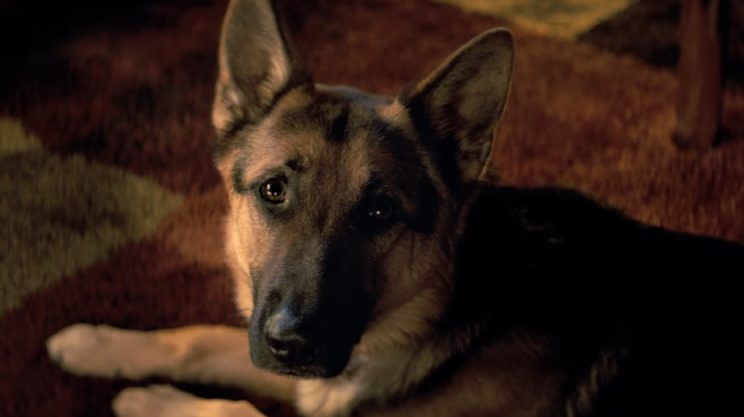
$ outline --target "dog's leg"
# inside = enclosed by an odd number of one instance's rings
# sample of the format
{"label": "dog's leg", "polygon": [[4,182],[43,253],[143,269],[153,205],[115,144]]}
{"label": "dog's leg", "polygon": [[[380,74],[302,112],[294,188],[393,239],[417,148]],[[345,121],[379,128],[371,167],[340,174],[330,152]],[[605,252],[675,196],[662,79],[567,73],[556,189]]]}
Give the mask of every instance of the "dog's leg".
{"label": "dog's leg", "polygon": [[166,385],[157,385],[144,388],[128,388],[119,393],[113,402],[113,410],[118,417],[259,417],[264,415],[250,404],[244,401],[235,401],[208,399],[200,398]]}
{"label": "dog's leg", "polygon": [[47,341],[47,347],[50,357],[62,367],[75,374],[110,378],[121,377],[129,379],[140,379],[153,376],[158,376],[186,382],[212,383],[243,388],[259,396],[286,401],[293,399],[294,382],[289,378],[279,376],[256,368],[250,360],[247,332],[243,329],[220,326],[192,326],[147,332],[119,329],[103,325],[76,324],[58,332]]}

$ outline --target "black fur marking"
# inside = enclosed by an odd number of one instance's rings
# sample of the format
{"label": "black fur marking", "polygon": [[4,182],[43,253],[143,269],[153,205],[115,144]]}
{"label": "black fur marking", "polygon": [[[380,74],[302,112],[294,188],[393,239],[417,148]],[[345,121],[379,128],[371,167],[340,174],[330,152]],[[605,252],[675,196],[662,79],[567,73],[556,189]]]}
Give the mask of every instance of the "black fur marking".
{"label": "black fur marking", "polygon": [[340,142],[344,141],[348,134],[349,114],[350,110],[348,104],[342,104],[339,115],[336,115],[331,124],[326,137],[333,142]]}
{"label": "black fur marking", "polygon": [[251,187],[245,184],[243,176],[245,168],[246,160],[244,157],[239,157],[235,162],[231,170],[231,177],[233,190],[238,194],[244,194],[250,191]]}
{"label": "black fur marking", "polygon": [[287,161],[286,166],[292,170],[298,173],[302,173],[306,171],[309,165],[309,162],[306,157],[302,156],[298,156]]}
{"label": "black fur marking", "polygon": [[405,192],[407,198],[411,199],[416,209],[414,213],[405,213],[404,220],[409,227],[418,233],[432,233],[436,225],[440,203],[440,198],[416,150],[415,146],[407,139],[399,128],[379,119],[373,119],[369,129],[381,137],[382,145],[388,152],[396,158],[395,165],[387,168],[397,175],[395,179],[397,187]]}
{"label": "black fur marking", "polygon": [[[672,404],[680,391],[689,391],[686,374],[705,376],[725,361],[725,353],[735,351],[728,345],[710,342],[725,335],[735,321],[734,305],[740,301],[731,289],[742,285],[731,271],[741,268],[739,259],[744,259],[744,247],[701,237],[680,234],[642,225],[573,191],[551,188],[526,190],[486,187],[467,219],[466,231],[457,247],[455,293],[447,314],[440,324],[444,335],[465,325],[474,327],[478,336],[466,350],[472,352],[508,334],[528,333],[552,339],[550,360],[563,370],[569,390],[576,387],[571,381],[577,380],[589,370],[600,352],[632,352],[634,361],[641,361],[645,374],[634,375],[636,385],[667,400],[660,403]],[[457,354],[420,386],[425,389],[449,377],[459,362]],[[696,354],[706,359],[705,369],[689,368]],[[653,381],[682,373],[686,377],[656,385]],[[625,401],[629,399],[627,392],[618,397]]]}
{"label": "black fur marking", "polygon": [[334,96],[321,94],[316,94],[313,101],[306,105],[299,108],[286,111],[280,117],[278,121],[278,129],[287,134],[300,136],[314,129],[319,130],[326,140],[340,142],[344,141],[348,133],[350,107],[348,103]]}
{"label": "black fur marking", "polygon": [[453,195],[457,198],[462,196],[463,192],[461,174],[457,161],[459,150],[457,140],[452,134],[447,137],[439,137],[431,123],[430,118],[426,110],[425,104],[420,94],[411,98],[405,94],[401,94],[400,100],[408,111],[409,116],[419,137],[420,141],[432,159],[445,184]]}
{"label": "black fur marking", "polygon": [[417,186],[413,197],[415,201],[416,209],[416,213],[412,216],[405,218],[407,225],[413,230],[419,233],[430,234],[434,232],[437,222],[440,205],[440,198],[435,188],[428,178],[421,178]]}

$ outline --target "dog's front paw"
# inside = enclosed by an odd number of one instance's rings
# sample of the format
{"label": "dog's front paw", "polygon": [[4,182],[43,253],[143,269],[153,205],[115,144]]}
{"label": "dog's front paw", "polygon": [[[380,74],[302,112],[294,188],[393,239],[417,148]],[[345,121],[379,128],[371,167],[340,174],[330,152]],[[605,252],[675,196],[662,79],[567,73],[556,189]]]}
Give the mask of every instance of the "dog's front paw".
{"label": "dog's front paw", "polygon": [[108,377],[115,377],[117,370],[111,362],[112,341],[109,334],[111,330],[101,326],[95,326],[87,324],[75,324],[60,331],[48,339],[46,344],[48,353],[51,359],[63,368],[75,374]]}
{"label": "dog's front paw", "polygon": [[75,324],[60,331],[48,339],[46,344],[48,353],[51,359],[69,372],[80,375],[94,376],[110,378],[119,377],[134,379],[145,377],[154,366],[157,358],[147,356],[148,336],[143,332],[128,331],[102,325]]}
{"label": "dog's front paw", "polygon": [[151,417],[177,415],[185,417],[191,416],[194,410],[187,409],[196,401],[196,397],[166,385],[155,385],[145,388],[134,387],[125,389],[118,394],[112,403],[112,407],[116,415],[120,417]]}
{"label": "dog's front paw", "polygon": [[113,402],[112,406],[115,413],[118,417],[247,417],[258,417],[263,415],[251,405],[242,401],[209,400],[200,398],[166,385],[155,385],[145,388],[128,388],[119,393]]}

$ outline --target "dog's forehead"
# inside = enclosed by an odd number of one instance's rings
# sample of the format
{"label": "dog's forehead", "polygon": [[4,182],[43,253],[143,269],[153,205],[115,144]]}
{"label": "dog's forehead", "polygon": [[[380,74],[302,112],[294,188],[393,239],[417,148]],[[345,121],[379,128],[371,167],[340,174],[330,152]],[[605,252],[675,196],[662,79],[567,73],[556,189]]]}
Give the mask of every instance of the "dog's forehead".
{"label": "dog's forehead", "polygon": [[411,144],[394,120],[385,116],[387,103],[363,97],[359,99],[323,91],[315,94],[292,98],[278,104],[269,121],[256,137],[250,153],[266,150],[271,161],[267,165],[277,165],[296,160],[301,161],[305,168],[330,170],[335,175],[345,175],[362,183],[373,175],[382,175],[397,165],[396,159],[403,158],[410,161],[410,152],[401,151]]}
{"label": "dog's forehead", "polygon": [[261,123],[246,130],[240,137],[241,142],[232,158],[221,165],[223,173],[230,176],[233,191],[241,193],[265,179],[283,172],[294,171],[300,173],[302,190],[310,187],[314,199],[353,203],[366,193],[383,189],[398,196],[405,207],[411,207],[416,204],[411,200],[432,182],[431,173],[421,156],[416,137],[406,123],[407,112],[398,103],[390,103],[376,97],[357,99],[358,95],[339,94],[322,91],[309,91],[297,90],[288,93],[276,103],[273,109]]}

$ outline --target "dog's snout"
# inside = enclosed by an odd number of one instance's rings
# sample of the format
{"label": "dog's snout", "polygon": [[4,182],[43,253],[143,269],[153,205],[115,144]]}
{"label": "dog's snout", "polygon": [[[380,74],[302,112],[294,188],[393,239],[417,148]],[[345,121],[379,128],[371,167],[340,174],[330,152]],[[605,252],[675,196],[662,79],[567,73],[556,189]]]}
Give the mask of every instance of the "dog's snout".
{"label": "dog's snout", "polygon": [[275,312],[267,319],[264,331],[266,342],[269,348],[276,358],[283,361],[298,361],[305,357],[307,353],[307,341],[299,332],[300,322],[297,316],[287,307],[282,307]]}

